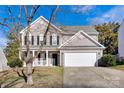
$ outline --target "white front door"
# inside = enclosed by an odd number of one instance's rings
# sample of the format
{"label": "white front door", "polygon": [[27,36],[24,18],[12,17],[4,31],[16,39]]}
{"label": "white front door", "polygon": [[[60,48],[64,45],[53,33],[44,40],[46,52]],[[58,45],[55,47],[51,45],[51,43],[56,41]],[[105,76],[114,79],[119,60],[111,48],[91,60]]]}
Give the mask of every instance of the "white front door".
{"label": "white front door", "polygon": [[96,53],[64,53],[64,66],[76,67],[79,66],[77,67],[84,66],[95,66],[96,60],[97,62],[96,57]]}

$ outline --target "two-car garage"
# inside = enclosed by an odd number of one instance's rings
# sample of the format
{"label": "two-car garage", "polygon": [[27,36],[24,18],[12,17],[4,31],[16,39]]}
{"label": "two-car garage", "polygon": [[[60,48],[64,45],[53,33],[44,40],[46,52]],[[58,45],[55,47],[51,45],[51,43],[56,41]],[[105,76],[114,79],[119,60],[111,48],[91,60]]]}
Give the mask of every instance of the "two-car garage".
{"label": "two-car garage", "polygon": [[67,67],[76,67],[74,66],[78,67],[77,66],[79,67],[83,66],[81,67],[86,66],[95,66],[97,60],[95,51],[94,53],[64,53],[63,57],[64,55],[64,61],[63,59],[64,63],[64,66]]}

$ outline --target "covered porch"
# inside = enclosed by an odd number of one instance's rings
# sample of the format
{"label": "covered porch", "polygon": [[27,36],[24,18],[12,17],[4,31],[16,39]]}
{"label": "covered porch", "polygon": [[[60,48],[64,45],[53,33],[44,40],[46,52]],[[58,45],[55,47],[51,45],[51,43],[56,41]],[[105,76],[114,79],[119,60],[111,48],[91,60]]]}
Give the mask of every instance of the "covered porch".
{"label": "covered porch", "polygon": [[[38,56],[34,59],[33,63],[33,67],[40,66],[60,66],[60,55],[59,51],[52,51],[44,50],[46,51],[41,51]],[[35,50],[33,50],[29,52],[33,55],[33,58],[37,53],[39,51]],[[24,54],[27,52],[25,51],[21,52]],[[25,67],[26,66],[25,61],[23,66]],[[20,58],[21,56],[21,54],[19,53]]]}

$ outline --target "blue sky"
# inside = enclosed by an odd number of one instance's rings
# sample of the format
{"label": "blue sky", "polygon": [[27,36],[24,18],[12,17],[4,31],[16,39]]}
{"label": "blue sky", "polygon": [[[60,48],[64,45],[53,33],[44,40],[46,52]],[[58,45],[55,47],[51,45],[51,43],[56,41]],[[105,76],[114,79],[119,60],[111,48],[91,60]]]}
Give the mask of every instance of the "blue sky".
{"label": "blue sky", "polygon": [[[55,25],[69,25],[67,26],[75,25],[79,26],[84,25],[92,25],[101,24],[107,22],[105,23],[110,22],[121,22],[124,18],[124,6],[108,5],[110,6],[106,5],[86,6],[82,5],[84,6],[80,6],[66,5],[67,6],[63,5],[65,6],[60,6],[58,11],[56,15],[56,18],[54,22]],[[49,20],[49,19],[51,12],[51,10],[56,6],[41,6],[37,12],[33,20],[34,20],[40,16],[44,16],[45,18]],[[0,6],[0,18],[4,18],[9,17],[8,10],[8,6]],[[1,31],[0,32],[0,46],[5,46],[7,41],[6,35],[5,32]],[[19,11],[19,6],[10,6],[12,10],[13,14],[13,16],[14,16],[18,15]],[[26,22],[25,24],[25,19],[22,19],[21,23],[22,22],[25,26]],[[21,14],[24,16],[24,13]],[[30,11],[30,6],[29,9]]]}

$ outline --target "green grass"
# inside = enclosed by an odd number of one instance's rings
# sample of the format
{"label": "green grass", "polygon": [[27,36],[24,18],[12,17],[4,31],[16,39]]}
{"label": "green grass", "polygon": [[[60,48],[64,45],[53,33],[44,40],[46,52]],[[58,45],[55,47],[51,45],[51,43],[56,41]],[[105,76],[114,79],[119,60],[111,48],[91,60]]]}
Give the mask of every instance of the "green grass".
{"label": "green grass", "polygon": [[110,68],[119,70],[123,70],[124,72],[124,65],[118,65],[116,66],[110,67]]}
{"label": "green grass", "polygon": [[6,88],[12,87],[16,88],[17,87],[27,87],[40,88],[44,88],[51,87],[49,88],[54,87],[62,87],[63,75],[63,68],[59,67],[37,67],[39,68],[35,68],[35,70],[33,74],[34,85],[32,86],[27,86],[26,83],[25,83],[23,78],[19,77],[15,71],[13,69],[8,71],[0,72],[0,83],[2,87],[8,87]]}

